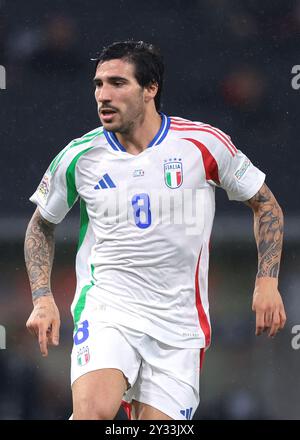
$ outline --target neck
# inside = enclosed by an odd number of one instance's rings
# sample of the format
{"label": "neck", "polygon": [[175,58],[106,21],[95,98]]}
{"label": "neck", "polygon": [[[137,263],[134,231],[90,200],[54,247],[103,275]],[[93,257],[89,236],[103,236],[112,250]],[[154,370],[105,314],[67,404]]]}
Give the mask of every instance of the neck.
{"label": "neck", "polygon": [[159,130],[161,125],[161,118],[159,114],[156,110],[152,111],[148,114],[147,113],[139,118],[138,119],[132,128],[129,133],[115,133],[119,141],[124,147],[128,153],[134,154],[138,154],[145,150],[148,146]]}

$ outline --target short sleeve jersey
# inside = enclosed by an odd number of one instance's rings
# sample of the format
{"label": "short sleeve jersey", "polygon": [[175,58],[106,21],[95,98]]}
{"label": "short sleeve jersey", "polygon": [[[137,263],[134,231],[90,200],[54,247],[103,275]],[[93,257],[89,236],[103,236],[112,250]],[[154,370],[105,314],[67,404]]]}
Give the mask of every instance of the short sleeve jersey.
{"label": "short sleeve jersey", "polygon": [[146,149],[138,155],[129,154],[119,142],[115,134],[100,127],[69,143],[52,162],[30,200],[38,205],[42,216],[54,224],[61,222],[76,201],[80,199],[81,219],[76,267],[77,287],[71,309],[76,327],[80,324],[83,311],[89,303],[98,304],[99,317],[102,321],[118,323],[144,332],[171,346],[196,348],[209,346],[211,334],[207,285],[209,256],[209,244],[215,209],[215,187],[221,187],[226,191],[230,200],[247,201],[257,193],[263,184],[265,176],[233,143],[228,135],[218,129],[207,124],[161,114],[162,120],[160,130]]}

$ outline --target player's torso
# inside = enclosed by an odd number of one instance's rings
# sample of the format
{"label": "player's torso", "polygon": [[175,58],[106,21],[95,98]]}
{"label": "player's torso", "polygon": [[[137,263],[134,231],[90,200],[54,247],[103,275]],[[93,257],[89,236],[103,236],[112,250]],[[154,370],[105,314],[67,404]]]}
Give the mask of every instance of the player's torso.
{"label": "player's torso", "polygon": [[[169,131],[161,142],[146,149],[136,156],[114,149],[103,134],[94,140],[91,149],[81,156],[77,163],[75,178],[78,194],[84,202],[89,220],[89,228],[94,234],[94,245],[88,258],[77,259],[77,264],[88,264],[92,269],[93,282],[100,290],[89,294],[89,300],[101,304],[101,320],[111,320],[128,325],[128,319],[134,328],[147,327],[149,332],[159,338],[163,333],[165,341],[180,340],[183,345],[190,339],[198,338],[201,333],[196,305],[195,279],[201,250],[208,245],[214,213],[214,188],[208,182],[201,152],[190,140],[185,139],[184,134]],[[201,294],[207,294],[204,287]]]}

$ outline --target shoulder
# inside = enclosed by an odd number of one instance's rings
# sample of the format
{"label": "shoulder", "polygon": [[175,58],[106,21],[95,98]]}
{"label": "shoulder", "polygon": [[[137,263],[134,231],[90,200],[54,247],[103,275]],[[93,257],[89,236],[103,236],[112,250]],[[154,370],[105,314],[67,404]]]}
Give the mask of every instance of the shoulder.
{"label": "shoulder", "polygon": [[58,153],[49,166],[49,170],[51,174],[55,173],[58,168],[62,168],[65,169],[80,158],[84,154],[95,147],[99,146],[99,141],[101,144],[101,138],[105,139],[103,135],[103,127],[98,127],[92,130],[85,134],[80,137],[76,138],[71,141]]}
{"label": "shoulder", "polygon": [[90,139],[93,139],[100,136],[103,132],[103,128],[104,127],[100,126],[96,128],[82,135],[82,136],[75,139],[71,142],[79,142],[86,141]]}
{"label": "shoulder", "polygon": [[74,139],[67,145],[68,149],[79,147],[78,150],[83,150],[89,147],[94,147],[98,145],[98,141],[103,137],[104,139],[103,132],[103,128],[104,127],[100,126],[86,133],[80,137]]}
{"label": "shoulder", "polygon": [[209,123],[197,121],[193,121],[179,117],[171,116],[170,119],[170,130],[173,135],[179,138],[185,139],[191,141],[196,147],[200,148],[200,144],[202,144],[208,148],[217,149],[221,148],[233,155],[238,151],[232,142],[231,137],[219,128],[211,125]]}

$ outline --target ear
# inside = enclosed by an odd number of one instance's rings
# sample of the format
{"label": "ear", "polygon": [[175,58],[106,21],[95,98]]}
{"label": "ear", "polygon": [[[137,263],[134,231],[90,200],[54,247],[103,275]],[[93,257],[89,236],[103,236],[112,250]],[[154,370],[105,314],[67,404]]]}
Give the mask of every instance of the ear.
{"label": "ear", "polygon": [[153,83],[144,88],[144,99],[146,103],[149,102],[154,99],[157,93],[158,89],[158,85],[157,83]]}

